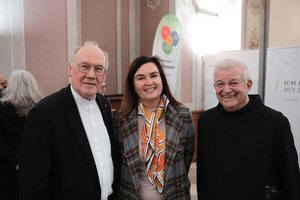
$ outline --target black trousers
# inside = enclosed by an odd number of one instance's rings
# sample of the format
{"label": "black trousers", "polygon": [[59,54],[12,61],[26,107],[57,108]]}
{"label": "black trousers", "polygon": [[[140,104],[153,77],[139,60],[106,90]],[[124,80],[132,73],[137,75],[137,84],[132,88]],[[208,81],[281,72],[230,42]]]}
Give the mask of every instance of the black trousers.
{"label": "black trousers", "polygon": [[18,171],[12,168],[7,168],[5,169],[0,169],[0,199],[3,200],[18,200]]}

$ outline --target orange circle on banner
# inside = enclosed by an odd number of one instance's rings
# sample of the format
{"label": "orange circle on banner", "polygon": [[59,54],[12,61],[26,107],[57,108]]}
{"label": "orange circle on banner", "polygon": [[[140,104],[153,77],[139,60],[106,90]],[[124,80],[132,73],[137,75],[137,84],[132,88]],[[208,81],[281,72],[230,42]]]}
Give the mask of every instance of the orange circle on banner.
{"label": "orange circle on banner", "polygon": [[173,41],[173,39],[171,35],[168,35],[166,39],[166,43],[170,46],[172,45]]}
{"label": "orange circle on banner", "polygon": [[170,30],[169,26],[163,26],[161,30],[161,35],[164,41],[165,40],[166,40],[169,35],[171,34],[171,30]]}

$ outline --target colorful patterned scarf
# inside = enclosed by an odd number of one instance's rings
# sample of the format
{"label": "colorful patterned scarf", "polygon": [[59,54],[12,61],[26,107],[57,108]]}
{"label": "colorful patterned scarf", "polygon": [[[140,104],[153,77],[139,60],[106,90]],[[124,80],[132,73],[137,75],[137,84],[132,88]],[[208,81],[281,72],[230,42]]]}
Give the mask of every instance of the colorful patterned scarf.
{"label": "colorful patterned scarf", "polygon": [[156,111],[149,111],[145,109],[141,103],[139,103],[141,113],[138,113],[145,117],[145,124],[142,131],[141,135],[142,145],[142,153],[144,154],[146,166],[147,175],[149,180],[152,184],[155,183],[159,193],[163,192],[164,185],[165,169],[165,151],[166,145],[165,134],[160,128],[159,124],[163,116],[164,109],[169,101],[165,95],[161,100],[158,107]]}

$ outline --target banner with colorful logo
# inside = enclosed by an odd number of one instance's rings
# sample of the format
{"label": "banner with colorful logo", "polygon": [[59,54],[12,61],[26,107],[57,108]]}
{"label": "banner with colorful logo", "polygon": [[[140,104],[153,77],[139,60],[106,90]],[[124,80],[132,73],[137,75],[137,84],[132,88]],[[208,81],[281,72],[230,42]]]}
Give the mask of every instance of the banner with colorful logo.
{"label": "banner with colorful logo", "polygon": [[162,60],[165,73],[172,93],[174,94],[176,85],[176,80],[178,68],[178,61],[180,49],[181,38],[182,32],[182,28],[180,23],[176,16],[172,14],[166,14],[162,19],[159,24],[155,35],[152,54],[153,56],[157,56]]}

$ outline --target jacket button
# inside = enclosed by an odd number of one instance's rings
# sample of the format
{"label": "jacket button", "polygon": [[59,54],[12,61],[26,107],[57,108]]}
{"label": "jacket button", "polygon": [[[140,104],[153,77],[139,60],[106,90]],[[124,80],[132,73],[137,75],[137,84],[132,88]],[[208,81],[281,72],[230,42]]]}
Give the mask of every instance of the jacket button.
{"label": "jacket button", "polygon": [[180,151],[177,153],[177,157],[180,157],[181,156],[181,152]]}
{"label": "jacket button", "polygon": [[179,182],[177,182],[176,185],[178,187],[182,184]]}

